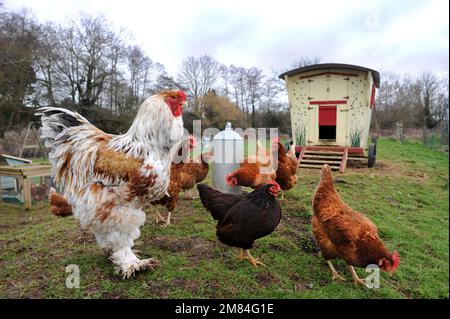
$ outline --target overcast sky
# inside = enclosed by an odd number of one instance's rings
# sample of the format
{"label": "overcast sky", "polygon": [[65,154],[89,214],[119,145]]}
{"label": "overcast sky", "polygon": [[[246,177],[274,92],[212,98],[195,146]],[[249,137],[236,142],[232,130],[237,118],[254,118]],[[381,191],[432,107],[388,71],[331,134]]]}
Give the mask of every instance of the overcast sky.
{"label": "overcast sky", "polygon": [[268,71],[288,68],[293,61],[302,57],[320,56],[323,62],[334,62],[356,64],[376,69],[382,72],[389,71],[416,75],[423,71],[441,72],[448,69],[449,41],[449,0],[359,1],[323,1],[319,0],[301,1],[274,0],[270,1],[226,0],[152,1],[122,0],[4,0],[6,8],[14,10],[24,7],[31,9],[41,21],[51,20],[62,23],[69,17],[75,17],[81,10],[91,13],[102,12],[117,28],[124,27],[134,35],[134,41],[141,46],[154,61],[164,64],[173,76],[184,57],[211,54],[222,63],[248,67],[256,66]]}

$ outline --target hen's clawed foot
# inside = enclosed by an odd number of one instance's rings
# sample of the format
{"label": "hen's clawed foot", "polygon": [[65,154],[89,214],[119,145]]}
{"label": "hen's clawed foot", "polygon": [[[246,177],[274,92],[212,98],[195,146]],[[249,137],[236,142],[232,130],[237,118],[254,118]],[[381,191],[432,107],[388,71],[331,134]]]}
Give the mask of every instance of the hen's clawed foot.
{"label": "hen's clawed foot", "polygon": [[248,259],[248,260],[253,266],[258,267],[258,265],[266,266],[266,265],[257,259],[254,258],[251,254],[249,250],[247,250],[245,251],[247,256],[246,255],[246,259]]}
{"label": "hen's clawed foot", "polygon": [[367,286],[365,281],[359,278],[355,279],[354,280],[355,285],[360,285]]}
{"label": "hen's clawed foot", "polygon": [[346,281],[346,279],[338,274],[333,265],[331,261],[329,260],[328,259],[327,263],[332,273],[332,281]]}
{"label": "hen's clawed foot", "polygon": [[348,267],[352,275],[353,280],[356,286],[357,285],[362,285],[366,286],[366,282],[358,277],[358,276],[353,266],[349,265],[348,266]]}
{"label": "hen's clawed foot", "polygon": [[160,226],[164,228],[170,226],[171,224],[171,212],[168,212],[167,218],[165,219],[165,223]]}
{"label": "hen's clawed foot", "polygon": [[338,274],[339,273],[335,272],[333,273],[332,274],[332,281],[346,281],[346,279]]}
{"label": "hen's clawed foot", "polygon": [[244,255],[244,250],[242,249],[239,250],[239,255],[237,257],[239,260],[246,259],[248,258]]}
{"label": "hen's clawed foot", "polygon": [[155,220],[158,225],[160,221],[162,222],[166,222],[166,219],[161,215],[157,209],[155,209]]}

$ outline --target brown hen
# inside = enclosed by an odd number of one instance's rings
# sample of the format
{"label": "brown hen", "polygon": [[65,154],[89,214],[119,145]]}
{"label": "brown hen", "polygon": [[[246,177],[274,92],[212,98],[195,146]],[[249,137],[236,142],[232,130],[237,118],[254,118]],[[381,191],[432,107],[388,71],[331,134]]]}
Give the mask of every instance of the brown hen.
{"label": "brown hen", "polygon": [[346,280],[338,274],[331,263],[332,259],[339,258],[346,261],[351,272],[355,284],[366,284],[357,275],[353,267],[366,267],[371,264],[375,264],[384,271],[393,272],[396,270],[400,262],[400,258],[397,252],[389,252],[382,240],[379,237],[377,228],[374,223],[361,213],[354,210],[342,201],[334,185],[330,167],[325,164],[322,169],[322,175],[320,181],[313,198],[313,207],[312,230],[320,248],[322,256],[326,260],[331,271],[333,280]]}

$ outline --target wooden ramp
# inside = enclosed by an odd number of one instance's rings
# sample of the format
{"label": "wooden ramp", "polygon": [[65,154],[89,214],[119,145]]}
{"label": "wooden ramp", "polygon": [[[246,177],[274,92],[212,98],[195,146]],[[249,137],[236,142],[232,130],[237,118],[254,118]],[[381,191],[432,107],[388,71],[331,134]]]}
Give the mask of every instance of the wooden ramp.
{"label": "wooden ramp", "polygon": [[298,158],[299,168],[314,168],[321,169],[324,164],[328,164],[332,170],[337,170],[343,174],[349,161],[353,164],[358,163],[367,165],[367,156],[364,156],[364,151],[362,148],[346,147],[327,147],[310,146],[306,147],[302,147]]}
{"label": "wooden ramp", "polygon": [[299,158],[299,168],[314,168],[321,169],[324,164],[328,164],[332,170],[338,170],[342,173],[344,172],[346,167],[348,155],[348,148],[345,147],[343,151],[325,150],[317,150],[306,148],[302,148]]}

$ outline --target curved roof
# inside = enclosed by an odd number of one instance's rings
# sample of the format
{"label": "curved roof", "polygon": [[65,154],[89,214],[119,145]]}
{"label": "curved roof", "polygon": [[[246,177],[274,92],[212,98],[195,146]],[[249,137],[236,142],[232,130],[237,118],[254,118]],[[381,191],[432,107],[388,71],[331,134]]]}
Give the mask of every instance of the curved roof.
{"label": "curved roof", "polygon": [[368,68],[360,66],[348,64],[334,63],[322,63],[320,64],[316,64],[297,68],[283,73],[278,77],[284,80],[285,76],[291,76],[300,73],[317,70],[328,69],[343,69],[369,72],[372,72],[373,76],[374,84],[378,89],[380,85],[380,77],[379,72],[373,69]]}

